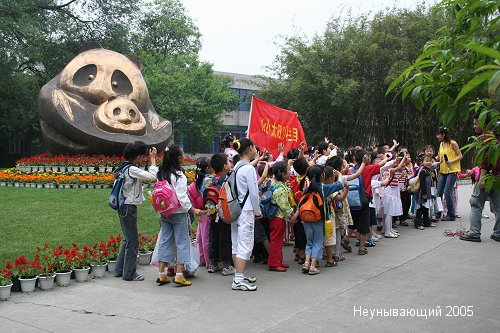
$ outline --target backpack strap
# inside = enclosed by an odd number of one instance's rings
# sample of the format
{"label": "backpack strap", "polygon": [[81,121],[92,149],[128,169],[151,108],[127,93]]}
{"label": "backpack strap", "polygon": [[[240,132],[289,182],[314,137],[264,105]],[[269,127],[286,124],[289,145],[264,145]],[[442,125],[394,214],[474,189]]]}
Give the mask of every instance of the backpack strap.
{"label": "backpack strap", "polygon": [[[237,177],[236,179],[237,172],[242,166],[247,165],[249,164],[247,163],[242,163],[234,170],[235,176],[235,181],[234,179],[235,188],[235,192],[238,197],[237,182]],[[249,195],[249,190],[247,190],[247,192],[242,203],[240,203],[241,208],[243,208]]]}

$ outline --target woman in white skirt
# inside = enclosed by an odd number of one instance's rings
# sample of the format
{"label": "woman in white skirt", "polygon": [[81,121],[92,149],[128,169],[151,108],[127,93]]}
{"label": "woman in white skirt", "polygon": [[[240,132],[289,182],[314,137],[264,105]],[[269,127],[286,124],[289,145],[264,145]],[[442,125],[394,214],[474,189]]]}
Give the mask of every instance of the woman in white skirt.
{"label": "woman in white skirt", "polygon": [[395,168],[391,168],[384,173],[384,181],[388,180],[388,184],[385,188],[382,200],[384,215],[384,236],[387,238],[398,238],[400,234],[392,229],[392,217],[402,215],[402,204],[400,196],[399,183],[399,178],[403,176],[402,169],[406,161],[406,157],[398,156],[393,165],[398,165]]}

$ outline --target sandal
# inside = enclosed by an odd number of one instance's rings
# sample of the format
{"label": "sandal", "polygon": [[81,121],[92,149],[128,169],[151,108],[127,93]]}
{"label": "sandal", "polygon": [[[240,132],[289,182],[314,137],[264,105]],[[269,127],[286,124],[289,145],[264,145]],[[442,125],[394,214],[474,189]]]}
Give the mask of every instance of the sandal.
{"label": "sandal", "polygon": [[338,263],[334,260],[335,261],[330,261],[332,262],[328,261],[326,262],[325,267],[334,267],[338,265]]}
{"label": "sandal", "polygon": [[337,256],[333,256],[333,260],[336,261],[344,261],[346,259],[344,255],[340,254]]}
{"label": "sandal", "polygon": [[348,242],[347,238],[344,238],[341,243],[342,247],[348,252],[352,252],[352,249],[350,245],[349,244],[349,240]]}
{"label": "sandal", "polygon": [[318,269],[315,267],[311,266],[308,271],[308,274],[311,275],[316,275],[320,273],[319,269]]}
{"label": "sandal", "polygon": [[310,269],[309,264],[310,263],[304,263],[304,265],[302,267],[302,272],[304,273],[308,273]]}
{"label": "sandal", "polygon": [[366,255],[368,253],[367,249],[359,249],[358,251],[358,255]]}
{"label": "sandal", "polygon": [[408,226],[409,225],[408,222],[404,221],[399,223],[401,224],[399,225],[404,226]]}
{"label": "sandal", "polygon": [[141,274],[136,274],[133,278],[129,279],[124,279],[122,280],[129,281],[142,281],[144,280],[144,276],[140,275]]}

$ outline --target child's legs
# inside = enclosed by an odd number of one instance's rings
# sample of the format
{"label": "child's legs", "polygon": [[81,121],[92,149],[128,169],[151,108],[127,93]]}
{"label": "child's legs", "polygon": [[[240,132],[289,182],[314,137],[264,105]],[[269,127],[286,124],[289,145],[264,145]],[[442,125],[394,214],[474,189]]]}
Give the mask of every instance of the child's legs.
{"label": "child's legs", "polygon": [[174,214],[169,216],[170,222],[172,226],[174,234],[176,247],[177,270],[179,273],[179,269],[183,270],[185,264],[190,262],[190,248],[189,227],[188,223],[187,214],[181,213],[183,214]]}
{"label": "child's legs", "polygon": [[224,223],[221,220],[218,224],[218,236],[219,242],[218,255],[218,259],[223,262],[225,266],[231,264],[232,260],[232,250],[231,229],[231,225]]}
{"label": "child's legs", "polygon": [[[243,211],[237,221],[231,225],[232,229],[232,237],[235,236],[236,238],[236,245],[233,240],[232,252],[236,270],[237,273],[245,273],[246,263],[250,258],[252,251],[254,243],[254,218],[253,211]],[[234,224],[236,228],[233,227]]]}
{"label": "child's legs", "polygon": [[[158,255],[158,259],[159,263],[167,263],[174,264],[175,262],[174,246],[175,242],[173,226],[170,222],[169,217],[164,217],[160,217],[161,227],[161,235],[159,244]],[[160,272],[164,270],[165,265],[161,265]]]}
{"label": "child's legs", "polygon": [[139,241],[137,225],[137,207],[134,205],[125,204],[118,211],[121,226],[124,237],[120,250],[117,262],[116,271],[117,273],[121,273],[123,279],[132,279],[136,272],[136,264]]}
{"label": "child's legs", "polygon": [[323,223],[321,220],[320,222],[316,222],[312,223],[313,235],[313,240],[311,257],[314,259],[320,260],[322,258],[323,250],[323,242],[324,238]]}
{"label": "child's legs", "polygon": [[221,222],[217,223],[216,224],[215,219],[210,219],[209,240],[209,256],[210,262],[206,262],[207,266],[211,264],[215,266],[216,265],[218,260],[219,260],[219,244],[220,240],[219,235],[220,234],[219,229],[219,224],[221,224]]}
{"label": "child's legs", "polygon": [[392,216],[388,215],[385,215],[384,218],[384,231],[385,235],[390,235],[392,232]]}
{"label": "child's legs", "polygon": [[200,238],[200,243],[199,247],[200,253],[200,263],[207,263],[209,258],[209,246],[210,224],[210,220],[208,216],[204,215],[199,218],[199,223],[198,227]]}
{"label": "child's legs", "polygon": [[339,228],[338,228],[335,230],[336,234],[336,242],[334,246],[333,253],[334,256],[339,256],[340,254],[341,241],[341,237],[343,229]]}
{"label": "child's legs", "polygon": [[283,255],[282,250],[286,224],[284,220],[275,216],[270,222],[270,241],[269,248],[268,267],[278,267],[282,265],[283,261]]}
{"label": "child's legs", "polygon": [[310,258],[312,256],[313,242],[314,235],[313,230],[312,223],[308,223],[302,222],[304,231],[305,232],[306,240],[305,252],[306,258]]}

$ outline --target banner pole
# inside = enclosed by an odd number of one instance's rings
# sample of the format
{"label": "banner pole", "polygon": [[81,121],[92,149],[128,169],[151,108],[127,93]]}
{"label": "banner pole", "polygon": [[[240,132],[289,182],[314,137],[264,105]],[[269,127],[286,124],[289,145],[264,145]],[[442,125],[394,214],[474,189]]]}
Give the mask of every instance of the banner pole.
{"label": "banner pole", "polygon": [[255,95],[256,94],[252,94],[251,104],[250,109],[249,119],[247,129],[246,137],[249,138],[250,138],[250,127],[252,116],[253,103]]}

